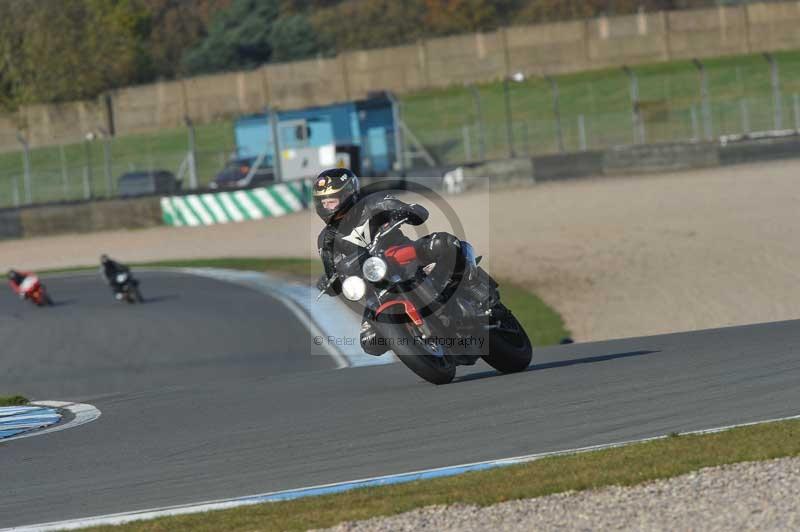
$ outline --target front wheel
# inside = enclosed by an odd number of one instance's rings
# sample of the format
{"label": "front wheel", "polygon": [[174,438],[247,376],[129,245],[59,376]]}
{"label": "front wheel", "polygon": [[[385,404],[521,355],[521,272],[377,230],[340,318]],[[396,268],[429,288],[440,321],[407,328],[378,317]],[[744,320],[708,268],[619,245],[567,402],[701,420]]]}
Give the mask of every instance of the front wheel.
{"label": "front wheel", "polygon": [[395,346],[393,350],[402,363],[418,376],[433,384],[441,385],[450,383],[454,378],[456,370],[456,365],[446,354],[442,346],[420,341],[410,324],[390,328],[394,334]]}
{"label": "front wheel", "polygon": [[497,317],[496,327],[489,331],[489,352],[481,357],[491,366],[502,373],[521,372],[528,368],[532,359],[532,347],[529,337],[513,313],[502,304],[498,304],[492,311]]}

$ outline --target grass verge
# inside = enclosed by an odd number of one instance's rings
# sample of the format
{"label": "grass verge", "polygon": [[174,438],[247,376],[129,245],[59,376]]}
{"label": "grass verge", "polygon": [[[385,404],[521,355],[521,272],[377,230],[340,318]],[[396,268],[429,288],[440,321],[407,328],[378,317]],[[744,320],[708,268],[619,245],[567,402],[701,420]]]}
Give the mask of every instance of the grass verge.
{"label": "grass verge", "polygon": [[501,297],[505,305],[512,310],[529,335],[533,346],[543,346],[559,344],[563,339],[571,336],[560,314],[541,300],[536,294],[509,281],[499,279]]}
{"label": "grass verge", "polygon": [[209,513],[166,518],[114,527],[98,527],[93,530],[137,531],[294,530],[332,526],[341,522],[396,514],[429,505],[462,503],[484,506],[510,500],[529,498],[573,490],[583,490],[613,485],[627,486],[677,476],[706,467],[800,455],[800,421],[785,421],[739,428],[711,435],[675,436],[660,440],[613,449],[544,459],[526,464],[446,478],[385,487],[361,489],[341,494],[259,505]]}
{"label": "grass verge", "polygon": [[[523,326],[529,333],[532,343],[536,346],[554,345],[570,335],[561,316],[534,294],[519,286],[499,279],[503,301],[515,314]],[[133,267],[189,268],[222,268],[285,274],[315,281],[322,271],[320,261],[300,258],[218,258],[208,259],[174,260],[132,264]],[[95,269],[91,267],[78,267],[51,271],[43,273],[57,273]]]}
{"label": "grass verge", "polygon": [[0,396],[0,407],[9,406],[16,406],[25,405],[29,403],[28,399],[22,396],[18,395],[11,396]]}

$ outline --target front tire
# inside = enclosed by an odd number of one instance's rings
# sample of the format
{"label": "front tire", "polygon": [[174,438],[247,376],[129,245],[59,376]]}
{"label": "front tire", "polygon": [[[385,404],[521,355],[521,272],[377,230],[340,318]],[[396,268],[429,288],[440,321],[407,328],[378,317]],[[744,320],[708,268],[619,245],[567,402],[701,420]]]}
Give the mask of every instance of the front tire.
{"label": "front tire", "polygon": [[503,373],[512,373],[524,371],[530,365],[532,358],[532,346],[529,338],[524,329],[511,311],[501,304],[493,308],[499,319],[499,328],[491,329],[489,333],[489,352],[481,357],[493,368]]}
{"label": "front tire", "polygon": [[435,385],[442,385],[450,383],[455,378],[456,365],[446,354],[441,346],[433,346],[417,341],[409,323],[392,329],[395,340],[404,339],[406,345],[397,345],[393,350],[402,363],[418,376]]}

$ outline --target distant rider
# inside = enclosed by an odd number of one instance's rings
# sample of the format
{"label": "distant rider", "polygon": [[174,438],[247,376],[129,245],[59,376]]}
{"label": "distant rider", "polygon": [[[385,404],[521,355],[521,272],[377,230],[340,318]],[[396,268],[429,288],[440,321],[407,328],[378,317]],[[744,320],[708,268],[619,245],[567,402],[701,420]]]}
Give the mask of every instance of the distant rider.
{"label": "distant rider", "polygon": [[25,299],[25,294],[21,287],[21,286],[24,281],[31,273],[29,272],[20,272],[13,269],[10,269],[7,274],[9,284],[14,292],[14,293],[18,295],[20,299]]}
{"label": "distant rider", "polygon": [[115,295],[120,293],[120,287],[118,282],[117,284],[117,275],[123,273],[129,273],[130,271],[129,267],[112,259],[108,255],[104,254],[100,256],[101,266],[101,271]]}
{"label": "distant rider", "polygon": [[[424,207],[416,204],[407,204],[385,193],[373,193],[362,197],[358,177],[348,169],[337,168],[324,171],[317,178],[313,187],[313,196],[316,212],[326,224],[318,238],[318,248],[325,272],[318,281],[318,289],[324,290],[335,271],[335,260],[356,251],[356,247],[366,248],[381,227],[405,218],[410,225],[420,226],[428,219],[429,213]],[[442,266],[441,271],[456,272],[458,263],[463,265],[463,255],[459,239],[451,234],[439,232],[412,241],[397,231],[384,241],[387,245],[413,244],[418,258],[423,265],[434,263]],[[389,348],[373,341],[378,334],[366,316],[361,325],[360,343],[365,352],[377,356],[386,352]],[[341,291],[341,283],[337,278],[325,292],[329,295],[338,295]]]}

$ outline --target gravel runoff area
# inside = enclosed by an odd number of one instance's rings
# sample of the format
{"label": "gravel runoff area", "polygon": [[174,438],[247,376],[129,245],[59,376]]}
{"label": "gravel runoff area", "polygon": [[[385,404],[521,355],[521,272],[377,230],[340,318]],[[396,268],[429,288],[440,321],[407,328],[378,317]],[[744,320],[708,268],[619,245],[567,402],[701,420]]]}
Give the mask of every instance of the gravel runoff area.
{"label": "gravel runoff area", "polygon": [[473,531],[500,530],[507,531],[552,530],[642,530],[653,531],[692,530],[715,531],[744,530],[800,530],[800,458],[787,458],[763,462],[752,462],[705,469],[682,476],[631,487],[611,487],[588,491],[557,494],[533,499],[512,501],[482,508],[464,505],[426,507],[395,516],[344,523],[328,530],[339,532],[394,531]]}
{"label": "gravel runoff area", "polygon": [[[447,197],[467,235],[486,257],[490,272],[528,286],[562,313],[576,340],[589,341],[800,318],[800,231],[796,231],[800,201],[800,160],[666,174],[553,182],[526,187],[497,189]],[[96,263],[102,251],[126,261],[239,256],[314,257],[320,222],[310,211],[271,220],[200,228],[160,228],[0,242],[0,267],[39,269]],[[421,232],[452,229],[447,219],[433,206],[434,216]]]}

